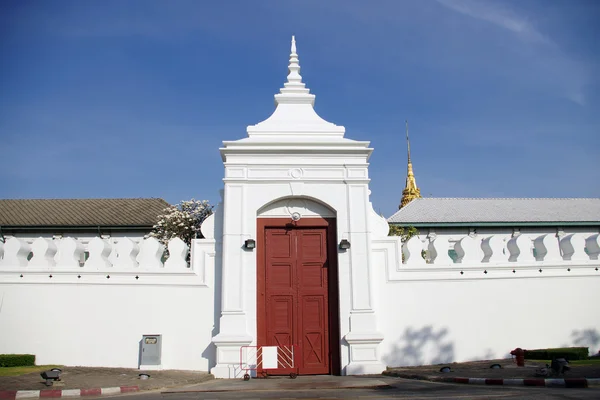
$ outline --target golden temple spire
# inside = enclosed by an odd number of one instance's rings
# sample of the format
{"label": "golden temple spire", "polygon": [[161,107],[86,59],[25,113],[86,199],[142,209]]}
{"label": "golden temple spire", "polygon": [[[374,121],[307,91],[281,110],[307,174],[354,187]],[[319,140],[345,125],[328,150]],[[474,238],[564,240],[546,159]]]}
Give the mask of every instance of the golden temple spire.
{"label": "golden temple spire", "polygon": [[408,123],[406,119],[406,135],[408,155],[407,175],[405,188],[402,193],[401,203],[398,208],[400,209],[408,204],[408,203],[416,198],[421,198],[420,190],[417,186],[413,171],[410,153],[410,144],[408,130]]}

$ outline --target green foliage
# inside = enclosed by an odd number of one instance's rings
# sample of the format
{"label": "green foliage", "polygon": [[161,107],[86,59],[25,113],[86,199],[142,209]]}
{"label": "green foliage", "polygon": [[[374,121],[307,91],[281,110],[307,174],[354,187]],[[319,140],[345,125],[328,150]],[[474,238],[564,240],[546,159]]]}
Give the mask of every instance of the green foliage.
{"label": "green foliage", "polygon": [[565,358],[569,360],[587,360],[589,352],[589,347],[571,347],[569,348],[559,348],[545,349],[525,350],[525,359],[534,360],[551,360],[557,358]]}
{"label": "green foliage", "polygon": [[54,368],[59,368],[63,369],[65,366],[57,365],[42,365],[40,366],[32,366],[10,367],[4,367],[0,368],[0,377],[14,376],[18,376],[32,373],[45,371]]}
{"label": "green foliage", "polygon": [[388,236],[400,236],[402,242],[404,242],[415,236],[419,234],[418,230],[412,226],[407,226],[407,227],[396,225],[391,224],[389,227],[389,231]]}
{"label": "green foliage", "polygon": [[[389,227],[389,231],[388,236],[400,236],[403,243],[405,242],[414,236],[418,235],[419,231],[413,226],[408,226],[404,227],[404,226],[395,225],[391,224]],[[427,259],[427,253],[424,249],[421,253],[421,256],[425,259]],[[402,260],[404,263],[404,255],[402,255]]]}
{"label": "green foliage", "polygon": [[35,366],[35,355],[23,354],[0,354],[0,367],[10,367],[31,366]]}

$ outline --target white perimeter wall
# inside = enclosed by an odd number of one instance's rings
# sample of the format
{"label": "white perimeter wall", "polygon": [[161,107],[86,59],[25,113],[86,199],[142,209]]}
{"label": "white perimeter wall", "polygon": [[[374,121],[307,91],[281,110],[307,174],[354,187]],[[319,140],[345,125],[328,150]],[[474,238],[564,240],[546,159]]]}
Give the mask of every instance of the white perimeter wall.
{"label": "white perimeter wall", "polygon": [[[598,258],[598,233],[582,231],[579,238],[570,238],[570,243],[579,244],[580,260],[556,259],[552,261],[536,260],[511,262],[503,261],[492,263],[478,262],[433,264],[409,259],[402,263],[398,239],[389,238],[377,239],[373,245],[375,261],[373,271],[379,328],[385,338],[380,346],[380,357],[386,366],[399,366],[433,364],[510,357],[509,352],[518,347],[526,349],[571,346],[589,346],[591,354],[600,351],[600,262]],[[420,250],[421,242],[430,242],[424,237],[414,237],[415,249]],[[522,254],[532,247],[527,239],[520,243]],[[583,254],[583,238],[589,238],[586,247],[591,256]],[[483,236],[477,236],[473,243],[481,243]],[[499,242],[497,250],[507,249]],[[565,244],[566,238],[561,243],[561,253]]]}
{"label": "white perimeter wall", "polygon": [[[0,245],[0,354],[24,353],[36,355],[36,364],[56,364],[72,366],[93,366],[138,368],[142,335],[162,335],[162,369],[174,369],[208,371],[215,363],[215,349],[211,341],[219,310],[215,299],[220,297],[220,272],[215,270],[215,240],[194,240],[191,266],[186,264],[187,246],[177,239],[169,243],[170,259],[162,263],[163,247],[154,239],[146,239],[138,244],[128,239],[111,247],[111,242],[97,238],[90,242],[90,256],[83,266],[79,267],[79,255],[83,248],[81,242],[68,238],[57,240],[37,239],[31,247],[25,242],[14,238]],[[26,260],[31,249],[34,257]]]}
{"label": "white perimeter wall", "polygon": [[590,352],[599,352],[598,332],[600,332],[599,291],[600,278],[542,278],[501,280],[404,282],[381,283],[378,309],[386,317],[380,319],[381,329],[385,338],[381,345],[382,361],[388,366],[418,365],[510,357],[508,352],[517,347],[526,349],[586,345],[594,343],[594,333],[596,347],[590,347]]}
{"label": "white perimeter wall", "polygon": [[139,344],[143,334],[162,334],[162,367],[166,369],[183,369],[209,371],[209,359],[214,358],[214,351],[210,345],[213,321],[213,290],[200,287],[137,286],[123,285],[76,285],[46,284],[18,285],[0,285],[0,354],[16,353],[35,354],[37,364],[59,364],[73,366],[93,366],[138,368]]}

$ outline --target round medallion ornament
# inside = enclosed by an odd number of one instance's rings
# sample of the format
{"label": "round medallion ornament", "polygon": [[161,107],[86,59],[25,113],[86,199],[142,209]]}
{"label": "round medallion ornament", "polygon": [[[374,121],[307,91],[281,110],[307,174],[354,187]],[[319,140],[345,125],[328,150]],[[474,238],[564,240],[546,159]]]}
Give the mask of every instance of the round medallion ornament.
{"label": "round medallion ornament", "polygon": [[295,179],[298,179],[302,177],[303,173],[303,171],[299,168],[294,168],[289,171],[290,176]]}
{"label": "round medallion ornament", "polygon": [[300,213],[296,212],[293,212],[291,215],[293,221],[297,221],[301,219],[301,217]]}

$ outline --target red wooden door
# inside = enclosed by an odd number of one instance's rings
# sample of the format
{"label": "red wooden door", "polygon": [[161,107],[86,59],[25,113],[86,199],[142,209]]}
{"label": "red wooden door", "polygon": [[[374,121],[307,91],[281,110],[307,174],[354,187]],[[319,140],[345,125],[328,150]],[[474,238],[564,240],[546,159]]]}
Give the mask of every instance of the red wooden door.
{"label": "red wooden door", "polygon": [[265,305],[265,345],[273,346],[295,345],[295,370],[281,368],[277,373],[296,372],[300,374],[327,374],[331,372],[330,363],[329,340],[330,336],[328,274],[329,264],[327,254],[327,228],[266,228],[265,233],[265,256],[264,283]]}

